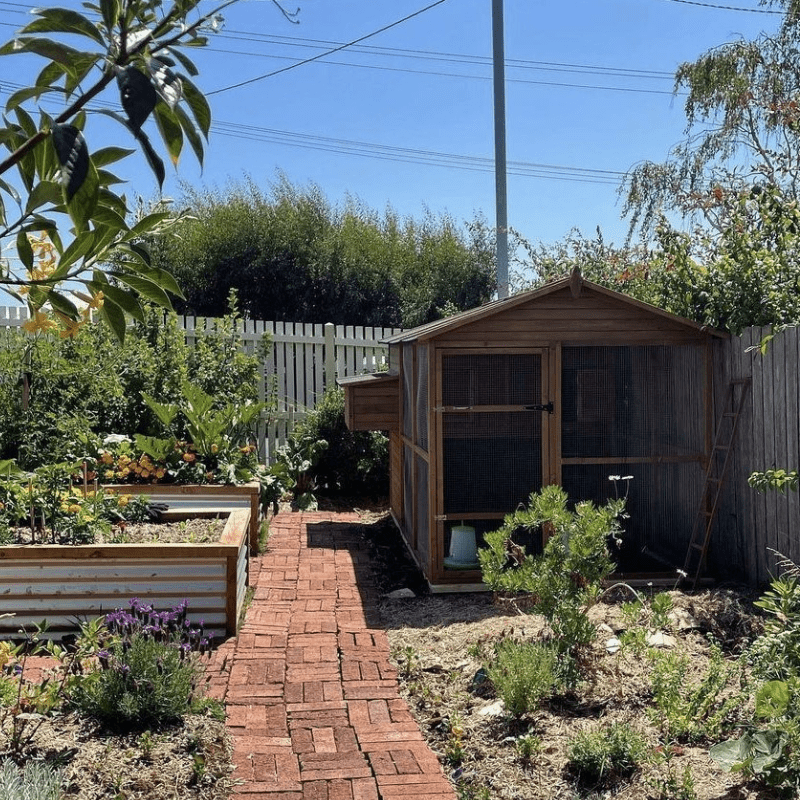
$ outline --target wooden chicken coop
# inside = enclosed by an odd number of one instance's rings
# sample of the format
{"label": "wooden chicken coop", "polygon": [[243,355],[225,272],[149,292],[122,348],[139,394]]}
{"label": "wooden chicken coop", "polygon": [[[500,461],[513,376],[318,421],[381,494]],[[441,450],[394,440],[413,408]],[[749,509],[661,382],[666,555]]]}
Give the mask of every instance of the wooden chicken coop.
{"label": "wooden chicken coop", "polygon": [[[714,435],[712,369],[713,339],[727,336],[587,281],[576,272],[569,278],[392,336],[389,372],[344,379],[346,421],[352,430],[386,430],[390,433],[391,513],[434,591],[479,588],[481,578],[471,539],[480,547],[481,537],[543,485],[561,484],[572,501],[605,499],[628,494],[623,546],[617,555],[620,571],[629,576],[669,572],[682,565],[698,508]],[[541,548],[541,539],[522,542],[531,552]]]}

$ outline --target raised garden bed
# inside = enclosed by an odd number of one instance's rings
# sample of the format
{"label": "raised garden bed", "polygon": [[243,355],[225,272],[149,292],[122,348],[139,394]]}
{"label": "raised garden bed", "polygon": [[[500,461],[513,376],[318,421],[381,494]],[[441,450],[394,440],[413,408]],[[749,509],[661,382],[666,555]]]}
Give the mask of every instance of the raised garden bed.
{"label": "raised garden bed", "polygon": [[106,486],[106,491],[147,494],[152,500],[169,504],[169,519],[199,517],[227,516],[227,522],[218,543],[65,545],[0,545],[0,612],[14,616],[0,617],[0,638],[16,638],[21,627],[29,630],[46,619],[49,632],[59,634],[77,631],[79,622],[127,605],[134,596],[166,609],[186,598],[189,602],[189,615],[193,622],[203,621],[208,632],[217,635],[235,635],[248,581],[249,553],[257,548],[259,519],[258,484],[242,486]]}

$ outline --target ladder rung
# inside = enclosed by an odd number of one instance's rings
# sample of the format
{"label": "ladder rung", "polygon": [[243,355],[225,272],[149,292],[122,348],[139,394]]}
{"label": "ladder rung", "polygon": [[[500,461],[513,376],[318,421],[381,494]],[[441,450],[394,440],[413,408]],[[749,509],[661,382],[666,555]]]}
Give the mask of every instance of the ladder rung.
{"label": "ladder rung", "polygon": [[691,548],[703,551],[703,547],[700,545],[696,543],[691,543],[690,546]]}

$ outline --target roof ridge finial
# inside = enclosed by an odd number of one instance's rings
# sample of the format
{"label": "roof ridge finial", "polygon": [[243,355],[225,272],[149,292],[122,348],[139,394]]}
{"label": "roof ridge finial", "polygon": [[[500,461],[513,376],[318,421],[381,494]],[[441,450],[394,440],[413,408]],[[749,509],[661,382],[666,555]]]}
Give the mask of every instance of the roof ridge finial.
{"label": "roof ridge finial", "polygon": [[575,264],[570,274],[570,288],[572,296],[576,299],[580,296],[583,280],[579,265]]}

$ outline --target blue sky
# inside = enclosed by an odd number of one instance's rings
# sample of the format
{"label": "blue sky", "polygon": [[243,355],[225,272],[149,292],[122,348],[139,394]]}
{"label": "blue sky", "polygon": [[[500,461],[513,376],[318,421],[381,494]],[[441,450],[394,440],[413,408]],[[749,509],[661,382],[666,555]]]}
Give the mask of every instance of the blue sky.
{"label": "blue sky", "polygon": [[[225,11],[225,26],[207,50],[195,53],[202,74],[195,81],[208,94],[215,120],[203,172],[186,152],[176,173],[171,171],[163,192],[180,197],[180,182],[219,189],[248,177],[268,190],[280,170],[296,185],[317,184],[334,204],[350,195],[379,210],[390,204],[399,214],[420,217],[426,208],[462,221],[480,215],[494,223],[491,0],[447,0],[359,44],[325,58],[237,88],[230,86],[262,76],[372,33],[425,8],[434,0],[296,0],[283,6],[298,13],[296,25],[288,22],[270,0],[243,0]],[[777,27],[779,17],[759,12],[758,0],[709,0],[708,4],[683,0],[505,0],[505,35],[509,224],[533,242],[555,242],[575,227],[590,237],[599,224],[607,240],[621,243],[625,234],[617,192],[621,175],[641,160],[661,160],[681,137],[685,122],[681,99],[672,96],[675,67],[720,43]],[[9,91],[31,80],[31,64],[23,57],[0,58],[0,102]],[[153,197],[158,187],[138,154],[120,173],[129,180],[129,193]],[[26,4],[0,0],[0,38],[5,42],[26,20]],[[109,135],[103,121],[94,135],[91,121],[86,130],[93,150]],[[76,0],[61,0],[63,4],[78,8]]]}

